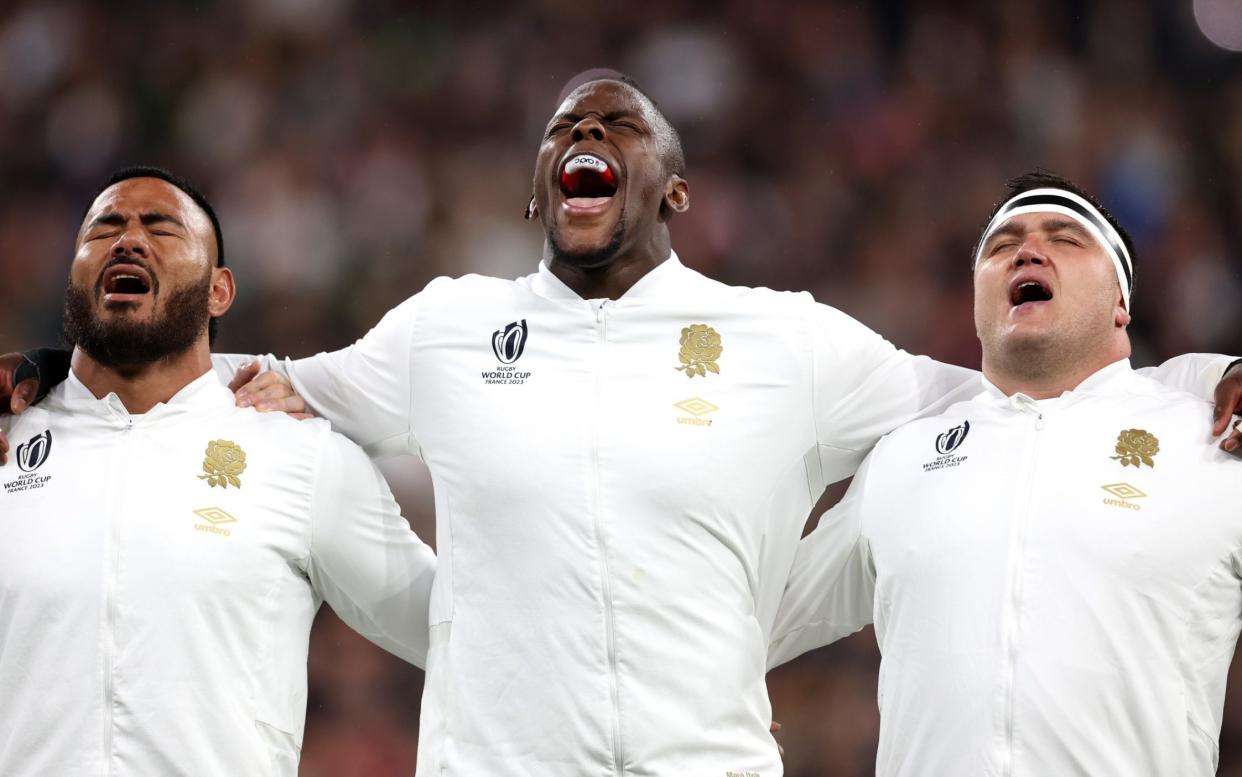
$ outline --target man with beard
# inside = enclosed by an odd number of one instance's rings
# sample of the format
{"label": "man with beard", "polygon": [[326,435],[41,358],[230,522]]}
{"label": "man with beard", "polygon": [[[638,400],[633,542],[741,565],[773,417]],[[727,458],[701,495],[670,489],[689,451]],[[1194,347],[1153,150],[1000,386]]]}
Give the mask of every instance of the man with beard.
{"label": "man with beard", "polygon": [[1202,776],[1215,774],[1227,674],[1242,624],[1242,485],[1233,459],[1203,441],[1196,422],[1208,413],[1206,402],[1135,374],[1128,362],[1132,247],[1123,229],[1081,189],[1057,175],[1033,174],[1013,180],[983,234],[974,260],[975,320],[984,356],[978,396],[899,429],[881,441],[855,477],[847,496],[800,545],[773,634],[771,666],[854,631],[873,620],[883,657],[878,694],[881,716],[877,775]]}
{"label": "man with beard", "polygon": [[[593,73],[568,93],[550,121],[538,155],[528,216],[539,219],[547,235],[539,271],[516,281],[475,276],[438,280],[388,314],[354,347],[278,364],[306,403],[374,455],[414,452],[422,456],[434,478],[440,563],[431,602],[431,646],[419,741],[419,775],[567,777],[586,775],[703,775],[772,777],[782,773],[764,680],[767,638],[805,518],[826,485],[850,475],[878,437],[920,414],[938,411],[977,386],[977,373],[903,353],[854,320],[801,294],[725,286],[683,266],[671,249],[668,221],[690,205],[680,140],[651,100],[622,75]],[[282,376],[269,371],[239,393],[239,402],[287,411],[305,407]],[[1165,371],[1188,383],[1214,383],[1224,368],[1221,360],[1184,359]],[[230,375],[240,358],[219,366]]]}
{"label": "man with beard", "polygon": [[351,627],[405,659],[423,665],[427,649],[427,608],[435,557],[405,524],[380,474],[361,451],[320,421],[307,422],[235,408],[232,395],[211,372],[209,322],[225,313],[235,297],[231,272],[224,267],[219,226],[205,198],[162,169],[138,168],[118,172],[90,206],[77,238],[65,306],[65,334],[74,345],[71,373],[44,402],[19,416],[0,418],[0,428],[21,445],[0,472],[0,510],[5,534],[0,556],[0,775],[109,774],[296,775],[305,713],[308,637],[313,617],[324,599]]}

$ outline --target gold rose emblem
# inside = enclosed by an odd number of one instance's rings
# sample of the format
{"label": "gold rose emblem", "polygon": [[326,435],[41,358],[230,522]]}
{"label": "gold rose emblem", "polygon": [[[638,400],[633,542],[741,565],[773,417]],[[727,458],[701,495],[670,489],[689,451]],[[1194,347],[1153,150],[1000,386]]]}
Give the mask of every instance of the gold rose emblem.
{"label": "gold rose emblem", "polygon": [[1133,466],[1137,468],[1144,464],[1154,468],[1154,457],[1159,451],[1159,443],[1157,438],[1145,430],[1135,429],[1130,429],[1121,432],[1115,447],[1117,455],[1109,458],[1119,460],[1123,466]]}
{"label": "gold rose emblem", "polygon": [[202,469],[206,474],[198,475],[199,479],[206,480],[209,485],[225,488],[230,484],[238,488],[242,487],[239,478],[246,468],[246,455],[240,447],[232,442],[224,440],[214,440],[209,443]]}
{"label": "gold rose emblem", "polygon": [[710,326],[703,324],[693,324],[681,330],[679,359],[682,365],[674,368],[685,372],[691,378],[697,375],[705,377],[708,370],[719,375],[720,370],[716,362],[723,350],[720,335]]}

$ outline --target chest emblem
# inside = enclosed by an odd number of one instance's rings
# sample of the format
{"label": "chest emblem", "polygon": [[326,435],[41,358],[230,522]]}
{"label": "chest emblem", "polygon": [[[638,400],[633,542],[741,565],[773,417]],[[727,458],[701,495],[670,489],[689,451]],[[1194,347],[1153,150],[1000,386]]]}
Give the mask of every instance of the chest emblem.
{"label": "chest emblem", "polygon": [[705,324],[693,324],[681,330],[679,359],[681,364],[673,369],[683,371],[691,379],[696,375],[706,377],[707,370],[718,375],[720,370],[716,362],[720,357],[723,350],[721,336],[711,327]]}
{"label": "chest emblem", "polygon": [[1120,461],[1123,466],[1133,466],[1140,469],[1143,464],[1154,468],[1154,457],[1159,451],[1159,441],[1155,436],[1144,430],[1138,429],[1131,429],[1120,432],[1115,448],[1116,455],[1109,458]]}
{"label": "chest emblem", "polygon": [[230,484],[237,488],[241,487],[239,476],[246,470],[246,454],[240,447],[231,441],[215,440],[210,442],[207,448],[203,465],[204,474],[198,475],[199,479],[206,480],[209,486],[227,488]]}

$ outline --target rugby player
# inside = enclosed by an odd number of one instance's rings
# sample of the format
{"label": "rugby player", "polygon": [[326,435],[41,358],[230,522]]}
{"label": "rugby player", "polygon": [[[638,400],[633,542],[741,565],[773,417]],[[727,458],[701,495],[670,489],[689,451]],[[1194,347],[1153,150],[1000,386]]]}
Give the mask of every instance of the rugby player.
{"label": "rugby player", "polygon": [[1038,172],[1013,180],[978,244],[974,267],[975,320],[983,351],[983,378],[975,397],[901,428],[881,440],[857,474],[844,500],[801,542],[776,624],[769,662],[773,666],[872,622],[883,656],[878,693],[881,721],[877,774],[883,777],[962,774],[1053,775],[1060,777],[1214,775],[1228,669],[1242,624],[1242,486],[1234,459],[1205,443],[1196,422],[1209,412],[1206,401],[1136,374],[1129,364],[1133,248],[1123,228],[1085,192],[1064,178]]}
{"label": "rugby player", "polygon": [[11,776],[101,774],[297,775],[306,705],[308,637],[316,610],[325,599],[343,620],[371,640],[420,667],[427,656],[427,612],[436,558],[405,523],[382,477],[362,451],[322,423],[239,409],[211,370],[209,321],[225,314],[234,299],[233,277],[224,264],[220,229],[208,202],[164,170],[139,168],[119,172],[91,204],[78,233],[67,293],[64,328],[74,347],[71,374],[42,403],[20,415],[0,418],[0,426],[18,445],[0,474],[0,700],[0,774]]}
{"label": "rugby player", "polygon": [[[936,413],[977,389],[977,373],[904,353],[850,317],[800,294],[726,286],[685,267],[672,250],[668,222],[690,205],[680,138],[653,102],[627,78],[609,72],[574,88],[554,112],[538,152],[529,212],[547,235],[538,272],[515,281],[475,276],[437,280],[383,317],[373,330],[348,349],[295,361],[262,360],[271,370],[240,390],[237,401],[267,409],[313,409],[375,456],[415,452],[426,461],[435,485],[440,566],[431,601],[431,644],[419,742],[419,775],[752,775],[774,777],[782,772],[764,680],[768,636],[804,521],[825,485],[849,476],[880,435],[922,414]],[[1164,365],[1163,377],[1209,395],[1228,358],[1185,357]],[[228,376],[250,357],[220,360],[218,370]]]}

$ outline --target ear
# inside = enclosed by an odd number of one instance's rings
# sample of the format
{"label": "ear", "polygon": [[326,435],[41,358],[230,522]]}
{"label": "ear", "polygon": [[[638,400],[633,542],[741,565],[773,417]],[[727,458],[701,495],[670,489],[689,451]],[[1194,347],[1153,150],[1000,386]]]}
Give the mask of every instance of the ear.
{"label": "ear", "polygon": [[1131,314],[1125,307],[1124,302],[1119,295],[1116,304],[1114,314],[1114,324],[1116,328],[1125,328],[1131,322],[1132,318]]}
{"label": "ear", "polygon": [[689,201],[688,182],[680,176],[674,174],[666,182],[664,195],[661,205],[661,215],[666,219],[675,214],[683,213],[689,209]]}
{"label": "ear", "polygon": [[212,269],[211,286],[209,296],[209,312],[212,318],[217,318],[225,314],[234,302],[236,292],[234,278],[230,269],[217,267]]}
{"label": "ear", "polygon": [[534,194],[532,194],[526,208],[524,216],[525,220],[533,220],[538,217],[539,213]]}

